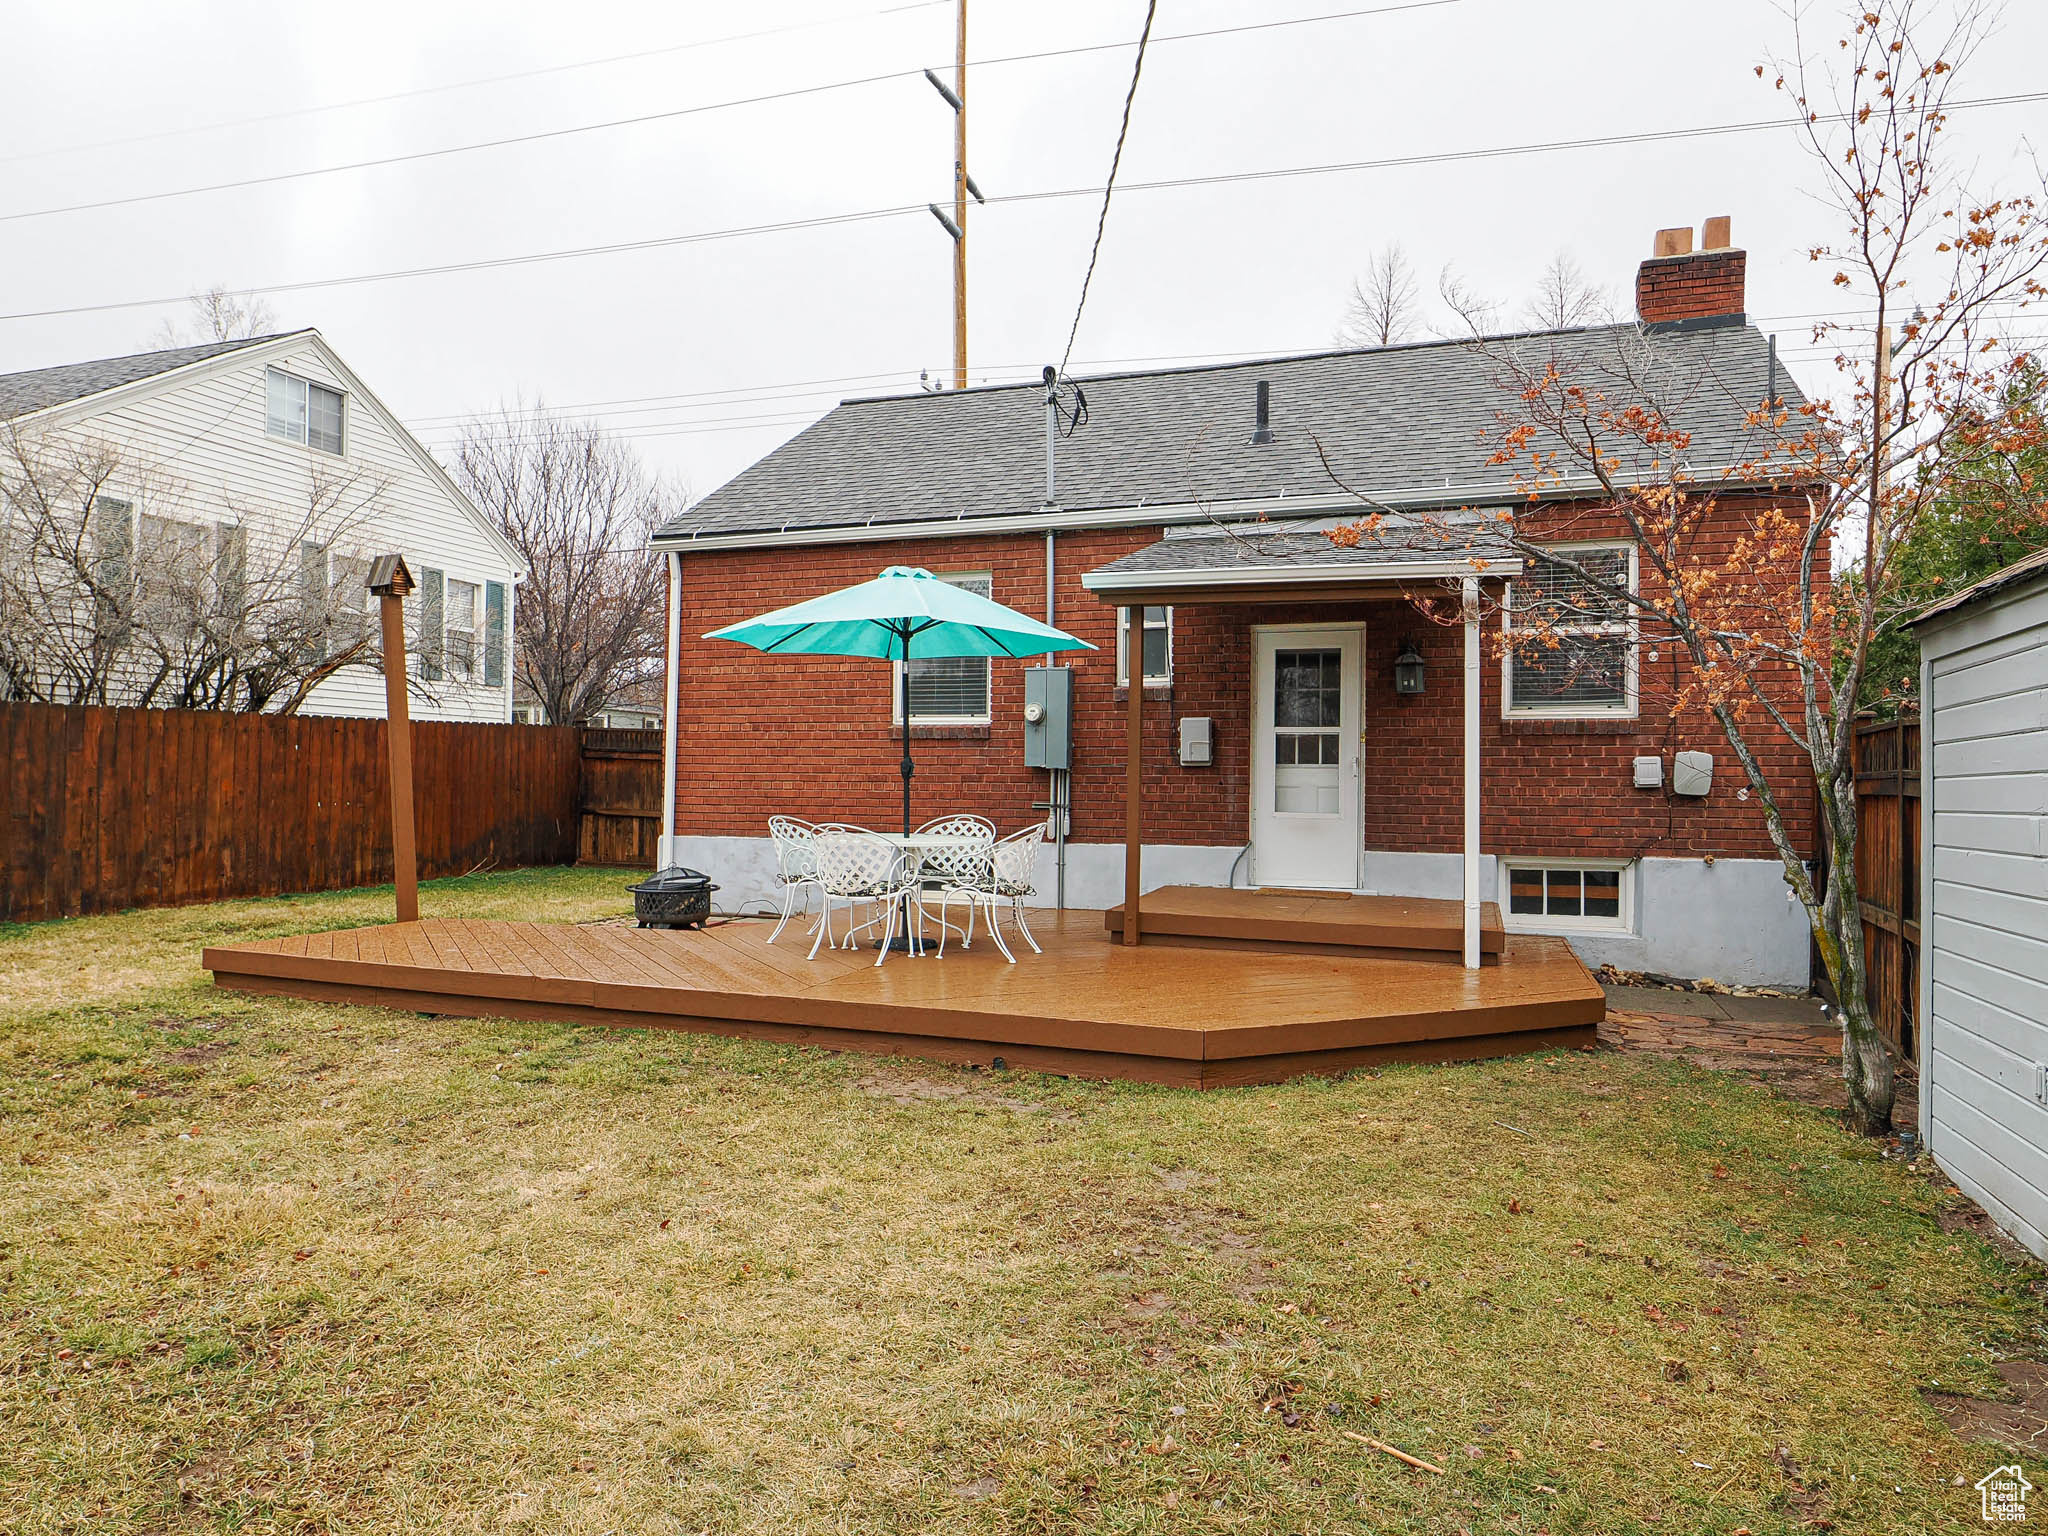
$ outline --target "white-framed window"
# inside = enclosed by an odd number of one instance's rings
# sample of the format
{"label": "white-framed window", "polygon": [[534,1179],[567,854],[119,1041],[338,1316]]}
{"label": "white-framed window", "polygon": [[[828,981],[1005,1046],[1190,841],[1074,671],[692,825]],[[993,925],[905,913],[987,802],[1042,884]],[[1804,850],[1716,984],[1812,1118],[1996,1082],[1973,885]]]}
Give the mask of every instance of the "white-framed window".
{"label": "white-framed window", "polygon": [[[1143,608],[1141,649],[1144,687],[1160,687],[1170,685],[1172,678],[1172,607],[1148,606]],[[1129,687],[1130,608],[1118,608],[1118,687]]]}
{"label": "white-framed window", "polygon": [[445,634],[444,644],[449,678],[467,683],[477,679],[481,657],[478,642],[478,609],[481,589],[477,583],[450,577],[446,583]]}
{"label": "white-framed window", "polygon": [[422,562],[416,569],[414,665],[421,680],[473,683],[503,689],[508,679],[509,592],[504,582],[461,579]]}
{"label": "white-framed window", "polygon": [[1500,907],[1508,930],[1545,933],[1632,931],[1634,891],[1637,868],[1636,861],[1583,858],[1519,858],[1504,855],[1500,859]]}
{"label": "white-framed window", "polygon": [[336,455],[344,452],[345,396],[339,391],[273,368],[267,370],[266,430],[270,435]]}
{"label": "white-framed window", "polygon": [[[987,657],[941,658],[914,658],[909,665],[909,707],[912,725],[984,725],[990,722],[990,693],[991,663]],[[992,597],[992,576],[985,573],[943,574],[940,579],[985,597]],[[902,724],[902,662],[897,662],[891,673],[892,722]]]}
{"label": "white-framed window", "polygon": [[[1637,619],[1631,605],[1563,567],[1533,559],[1510,585],[1501,623],[1510,640],[1503,663],[1503,709],[1510,716],[1578,717],[1633,716],[1637,707]],[[1636,592],[1638,571],[1636,547],[1630,542],[1588,542],[1553,546],[1597,579]],[[1512,639],[1516,629],[1536,632],[1518,644]]]}

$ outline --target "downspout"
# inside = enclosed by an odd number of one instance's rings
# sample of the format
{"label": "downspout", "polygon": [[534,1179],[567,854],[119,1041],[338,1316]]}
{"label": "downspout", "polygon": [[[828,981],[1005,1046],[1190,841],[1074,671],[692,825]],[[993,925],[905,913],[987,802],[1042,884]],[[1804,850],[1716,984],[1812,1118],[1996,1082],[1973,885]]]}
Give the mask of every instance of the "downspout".
{"label": "downspout", "polygon": [[658,863],[663,869],[676,865],[676,812],[679,696],[679,661],[681,616],[681,557],[678,551],[670,550],[667,557],[669,583],[666,646],[665,710],[663,766],[663,803]]}
{"label": "downspout", "polygon": [[1480,598],[1478,577],[1468,576],[1462,582],[1463,634],[1463,786],[1462,881],[1463,909],[1462,958],[1466,969],[1477,969],[1481,963],[1480,918],[1480,806],[1481,766],[1480,755],[1481,687]]}
{"label": "downspout", "polygon": [[[1070,792],[1070,772],[1057,768],[1049,768],[1048,800],[1053,821],[1056,871],[1056,907],[1063,911],[1066,906],[1066,848],[1068,824],[1067,799]],[[1044,621],[1049,628],[1056,624],[1056,583],[1055,532],[1049,528],[1045,531],[1045,586]],[[1048,652],[1043,658],[1044,666],[1055,666],[1054,654]],[[1049,447],[1048,470],[1048,497],[1051,493]],[[1071,721],[1069,721],[1069,738],[1071,743]]]}

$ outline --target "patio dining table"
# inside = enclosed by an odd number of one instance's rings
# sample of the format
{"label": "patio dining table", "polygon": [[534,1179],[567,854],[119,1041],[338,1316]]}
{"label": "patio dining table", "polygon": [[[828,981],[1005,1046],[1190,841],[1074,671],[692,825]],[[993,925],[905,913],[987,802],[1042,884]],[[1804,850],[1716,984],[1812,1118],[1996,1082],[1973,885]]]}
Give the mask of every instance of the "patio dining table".
{"label": "patio dining table", "polygon": [[[928,854],[948,850],[962,850],[986,844],[986,840],[964,835],[915,832],[909,833],[878,832],[874,835],[909,852],[917,861],[921,872]],[[968,932],[958,924],[949,922],[942,913],[937,920],[960,935],[964,943],[968,941]],[[926,915],[920,887],[917,904],[920,920]],[[899,936],[897,944],[906,945],[905,936]]]}

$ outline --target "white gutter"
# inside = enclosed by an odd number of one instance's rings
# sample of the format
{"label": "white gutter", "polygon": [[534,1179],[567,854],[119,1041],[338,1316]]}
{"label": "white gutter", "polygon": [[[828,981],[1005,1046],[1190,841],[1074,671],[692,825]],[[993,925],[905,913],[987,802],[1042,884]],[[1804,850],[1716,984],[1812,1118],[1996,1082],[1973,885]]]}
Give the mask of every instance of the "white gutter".
{"label": "white gutter", "polygon": [[1357,561],[1311,565],[1259,566],[1181,570],[1126,571],[1102,570],[1086,573],[1081,580],[1088,590],[1105,593],[1153,590],[1164,587],[1225,589],[1239,585],[1306,584],[1349,581],[1389,581],[1407,579],[1474,579],[1521,575],[1524,563],[1518,559],[1488,560],[1481,571],[1470,557],[1444,560],[1373,563]]}
{"label": "white gutter", "polygon": [[[725,532],[699,530],[651,537],[649,547],[656,550],[711,551],[875,542],[1069,530],[1210,523],[1218,526],[1274,518],[1342,517],[1351,520],[1370,515],[1373,509],[1417,510],[1480,506],[1523,506],[1529,501],[1528,486],[1497,481],[1459,485],[1449,483],[1364,493],[1364,498],[1340,492],[1248,498],[1226,502],[1168,502],[1074,509],[1044,507],[1026,512],[842,525],[782,527]],[[1600,494],[1603,488],[1591,477],[1575,476],[1544,485],[1543,500],[1580,500]],[[1722,492],[1777,483],[1771,480],[1721,484],[1710,477],[1727,469],[1702,468],[1691,471],[1699,485]]]}

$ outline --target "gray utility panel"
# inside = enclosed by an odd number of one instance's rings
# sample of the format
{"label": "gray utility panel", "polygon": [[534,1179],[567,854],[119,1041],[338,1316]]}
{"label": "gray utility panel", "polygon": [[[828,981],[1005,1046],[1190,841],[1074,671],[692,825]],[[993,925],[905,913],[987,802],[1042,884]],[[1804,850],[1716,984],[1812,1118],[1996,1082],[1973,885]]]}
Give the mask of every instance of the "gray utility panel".
{"label": "gray utility panel", "polygon": [[1026,767],[1066,770],[1071,766],[1071,725],[1073,674],[1071,668],[1039,666],[1024,669],[1025,688],[1024,759]]}

